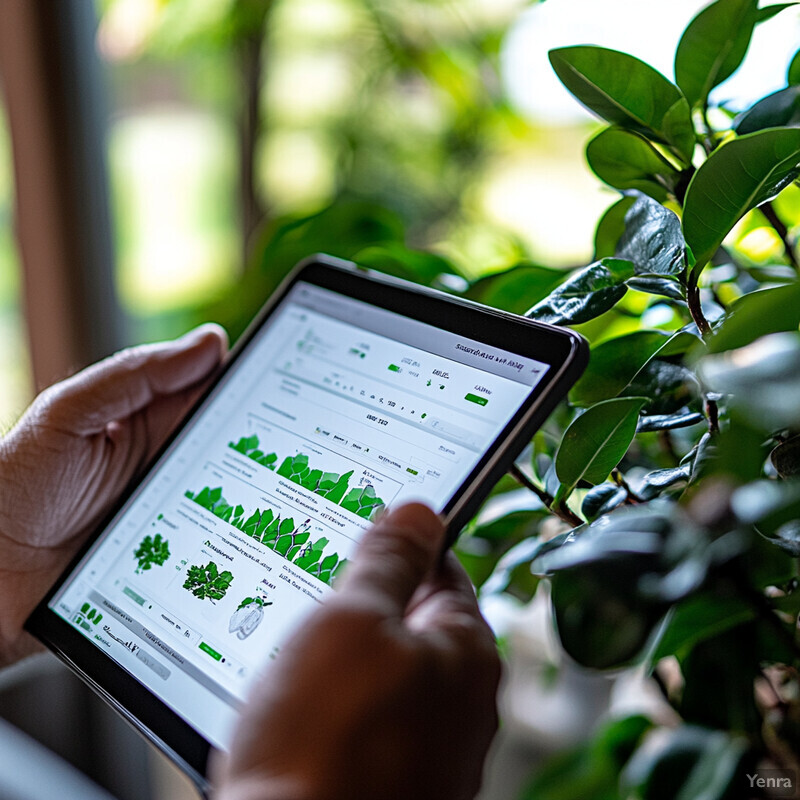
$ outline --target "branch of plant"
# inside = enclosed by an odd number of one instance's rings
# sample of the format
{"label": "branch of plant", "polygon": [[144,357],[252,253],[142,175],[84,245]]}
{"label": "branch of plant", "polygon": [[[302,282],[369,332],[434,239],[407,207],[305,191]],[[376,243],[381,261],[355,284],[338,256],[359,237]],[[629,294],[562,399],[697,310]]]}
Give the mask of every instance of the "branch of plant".
{"label": "branch of plant", "polygon": [[686,294],[688,307],[693,320],[704,339],[712,333],[711,327],[703,311],[700,296],[700,290],[698,284],[698,276],[693,269],[689,274],[688,280],[686,286]]}
{"label": "branch of plant", "polygon": [[758,616],[773,632],[777,639],[782,640],[789,650],[793,652],[796,658],[800,658],[800,645],[794,635],[784,626],[767,598],[762,594],[754,589],[743,577],[739,577],[737,582],[744,596]]}
{"label": "branch of plant", "polygon": [[701,143],[706,154],[709,157],[716,147],[715,138],[715,132],[710,123],[708,116],[708,105],[704,103],[701,110],[701,114],[703,125],[703,130],[701,139]]}
{"label": "branch of plant", "polygon": [[638,504],[644,502],[642,498],[632,490],[622,474],[616,467],[611,474],[612,478],[616,484],[626,492],[626,502],[630,504]]}
{"label": "branch of plant", "polygon": [[705,410],[708,421],[709,431],[712,434],[719,433],[719,408],[716,400],[715,400],[706,395],[705,402]]}
{"label": "branch of plant", "polygon": [[509,474],[523,486],[535,494],[542,502],[549,511],[560,518],[560,519],[573,527],[577,527],[584,524],[584,521],[565,505],[555,503],[554,497],[547,492],[536,485],[516,464],[512,464],[509,470]]}
{"label": "branch of plant", "polygon": [[788,228],[778,216],[771,201],[769,201],[759,207],[764,216],[778,235],[783,243],[786,256],[795,270],[800,271],[800,263],[791,240]]}

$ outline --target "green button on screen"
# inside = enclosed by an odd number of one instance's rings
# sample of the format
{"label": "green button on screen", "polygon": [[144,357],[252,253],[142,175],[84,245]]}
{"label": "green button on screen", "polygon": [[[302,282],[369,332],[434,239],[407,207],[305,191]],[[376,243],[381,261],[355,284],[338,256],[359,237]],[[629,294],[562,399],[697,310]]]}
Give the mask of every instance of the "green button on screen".
{"label": "green button on screen", "polygon": [[129,597],[140,606],[144,606],[145,599],[142,597],[129,587],[125,587],[123,590],[124,594]]}
{"label": "green button on screen", "polygon": [[469,393],[464,397],[468,401],[483,406],[487,405],[489,399]]}
{"label": "green button on screen", "polygon": [[201,642],[199,646],[200,649],[205,652],[209,655],[215,660],[220,661],[222,657],[221,654],[217,652],[212,648],[204,642]]}

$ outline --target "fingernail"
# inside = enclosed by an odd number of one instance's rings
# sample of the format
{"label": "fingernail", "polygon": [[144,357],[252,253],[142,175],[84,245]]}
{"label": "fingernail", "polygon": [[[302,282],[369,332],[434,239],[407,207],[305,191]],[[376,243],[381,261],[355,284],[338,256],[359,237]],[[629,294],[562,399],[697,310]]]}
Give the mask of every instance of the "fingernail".
{"label": "fingernail", "polygon": [[201,325],[189,331],[179,338],[177,341],[182,347],[191,348],[199,345],[204,341],[212,337],[218,341],[223,341],[227,342],[227,333],[222,327],[215,323],[208,322]]}

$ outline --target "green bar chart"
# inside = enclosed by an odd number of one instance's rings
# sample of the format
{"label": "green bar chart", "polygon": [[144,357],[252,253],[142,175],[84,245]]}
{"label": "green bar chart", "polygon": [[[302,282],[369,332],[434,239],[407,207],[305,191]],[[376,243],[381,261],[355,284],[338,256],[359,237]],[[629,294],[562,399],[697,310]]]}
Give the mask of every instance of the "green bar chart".
{"label": "green bar chart", "polygon": [[312,543],[310,537],[310,518],[298,523],[291,517],[283,517],[272,508],[256,509],[247,514],[243,505],[230,503],[223,495],[222,487],[211,488],[207,486],[197,492],[186,491],[185,496],[227,523],[233,526],[304,571],[328,585],[332,585],[348,561],[334,552],[328,552],[330,541],[322,536]]}

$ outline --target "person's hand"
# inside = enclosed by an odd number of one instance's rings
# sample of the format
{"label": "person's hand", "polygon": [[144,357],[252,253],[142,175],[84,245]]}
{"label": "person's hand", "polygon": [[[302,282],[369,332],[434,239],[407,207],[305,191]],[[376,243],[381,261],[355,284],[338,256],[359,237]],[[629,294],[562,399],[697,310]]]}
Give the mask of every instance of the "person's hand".
{"label": "person's hand", "polygon": [[0,664],[11,662],[35,650],[35,640],[22,631],[22,624],[132,477],[156,452],[186,408],[203,388],[203,382],[220,363],[228,346],[226,336],[220,327],[208,324],[176,341],[133,348],[119,353],[42,392],[12,430],[0,442]]}
{"label": "person's hand", "polygon": [[500,670],[494,639],[478,608],[470,582],[451,553],[441,562],[444,529],[434,513],[422,505],[407,505],[385,516],[366,534],[339,590],[283,649],[249,699],[228,754],[215,764],[219,800],[464,800],[479,790],[484,758],[497,726],[495,699]]}

